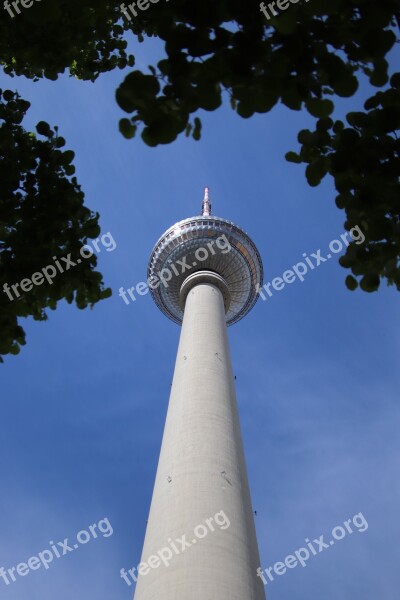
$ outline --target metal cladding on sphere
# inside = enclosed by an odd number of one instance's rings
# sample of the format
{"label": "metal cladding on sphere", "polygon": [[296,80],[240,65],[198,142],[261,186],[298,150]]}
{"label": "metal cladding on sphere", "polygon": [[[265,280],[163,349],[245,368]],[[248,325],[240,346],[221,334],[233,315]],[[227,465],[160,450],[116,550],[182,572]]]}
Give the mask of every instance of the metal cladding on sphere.
{"label": "metal cladding on sphere", "polygon": [[[216,273],[225,279],[230,295],[230,304],[226,314],[226,324],[230,325],[240,320],[252,309],[258,298],[257,290],[263,285],[263,268],[261,258],[255,245],[244,231],[228,220],[211,215],[211,207],[207,187],[201,215],[185,219],[170,227],[158,240],[151,254],[148,267],[148,281],[153,282],[153,290],[150,284],[150,290],[156,304],[165,315],[175,322],[181,324],[183,319],[183,308],[180,299],[181,286],[187,277],[193,273],[204,270]],[[156,288],[156,283],[161,275],[162,280]]]}

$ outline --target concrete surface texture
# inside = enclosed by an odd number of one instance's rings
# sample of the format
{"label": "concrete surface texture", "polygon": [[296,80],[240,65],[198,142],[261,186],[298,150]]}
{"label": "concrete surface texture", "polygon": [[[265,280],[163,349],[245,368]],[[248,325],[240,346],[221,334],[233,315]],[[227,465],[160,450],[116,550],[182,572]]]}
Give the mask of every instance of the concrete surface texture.
{"label": "concrete surface texture", "polygon": [[[134,600],[248,600],[265,600],[264,586],[255,571],[260,564],[240,428],[222,295],[210,277],[210,281],[195,282],[187,297],[166,422],[142,557],[143,564],[136,587]],[[169,560],[158,560],[164,554]]]}

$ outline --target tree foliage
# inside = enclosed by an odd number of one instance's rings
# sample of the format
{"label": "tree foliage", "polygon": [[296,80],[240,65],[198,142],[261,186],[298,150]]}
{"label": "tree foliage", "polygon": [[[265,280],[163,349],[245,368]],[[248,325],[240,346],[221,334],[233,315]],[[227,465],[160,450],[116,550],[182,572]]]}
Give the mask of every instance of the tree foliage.
{"label": "tree foliage", "polygon": [[350,97],[358,90],[358,75],[365,74],[373,85],[385,85],[388,80],[388,64],[385,57],[396,41],[394,16],[398,4],[397,0],[384,0],[378,3],[373,0],[356,1],[342,0],[313,0],[307,4],[299,2],[273,20],[267,22],[259,10],[259,3],[234,1],[192,3],[175,1],[173,10],[160,10],[143,29],[149,32],[154,31],[165,43],[165,56],[148,75],[136,70],[129,74],[117,90],[117,101],[125,112],[132,114],[130,121],[133,126],[141,128],[142,139],[151,146],[171,142],[191,124],[191,115],[201,109],[212,111],[221,106],[224,90],[230,96],[233,108],[243,118],[270,111],[279,101],[295,111],[304,107],[315,117],[329,116],[334,109],[333,96]]}
{"label": "tree foliage", "polygon": [[65,140],[45,122],[37,124],[37,134],[27,132],[21,124],[30,104],[9,90],[0,91],[0,207],[1,211],[0,228],[0,280],[1,284],[0,303],[0,356],[8,353],[16,354],[25,342],[25,333],[17,319],[32,315],[35,320],[46,320],[46,308],[55,309],[59,300],[64,298],[70,303],[74,301],[80,309],[110,295],[110,290],[103,288],[102,275],[95,271],[96,259],[94,255],[54,278],[51,284],[46,281],[40,285],[34,285],[30,292],[22,293],[17,286],[18,298],[14,292],[11,300],[3,290],[3,285],[12,286],[40,271],[48,265],[54,265],[55,260],[70,255],[75,258],[86,241],[99,235],[98,216],[83,205],[84,196],[74,176],[75,169],[72,164],[74,153],[69,150],[64,150]]}
{"label": "tree foliage", "polygon": [[[36,80],[44,77],[53,80],[66,71],[81,79],[95,81],[99,75],[112,69],[134,67],[134,55],[145,38],[158,37],[163,43],[163,54],[157,64],[128,72],[115,93],[118,104],[126,114],[119,122],[120,131],[127,139],[139,134],[147,145],[168,144],[184,133],[198,140],[202,133],[198,110],[214,111],[228,97],[234,111],[243,118],[270,111],[280,102],[293,110],[306,109],[316,120],[316,130],[299,132],[300,153],[288,152],[287,160],[307,164],[306,175],[310,185],[317,185],[326,174],[333,176],[338,193],[336,204],[346,212],[346,227],[362,226],[367,239],[363,245],[351,244],[340,263],[353,271],[346,281],[349,288],[374,291],[383,278],[400,289],[399,265],[400,225],[398,205],[399,167],[399,76],[389,73],[388,55],[397,41],[400,18],[399,0],[302,0],[268,21],[260,11],[259,0],[203,0],[199,3],[182,0],[152,2],[128,22],[116,4],[103,0],[41,0],[11,19],[4,10],[0,15],[0,61],[7,76],[21,75]],[[58,147],[58,133],[43,125],[38,132],[47,138],[43,142],[20,126],[27,103],[9,93],[1,103],[0,163],[3,172],[14,173],[1,182],[1,232],[14,231],[13,238],[1,239],[1,265],[17,274],[28,272],[32,265],[24,257],[21,249],[25,243],[25,256],[32,260],[29,244],[35,244],[35,254],[44,258],[59,251],[74,247],[84,239],[86,222],[95,223],[96,218],[82,206],[83,195],[75,178],[71,179],[72,167]],[[74,289],[78,305],[92,304],[104,295],[99,277],[88,286],[94,264],[88,263],[64,276],[64,282],[39,298],[29,292],[23,300],[3,307],[1,352],[16,351],[23,338],[22,328],[15,323],[18,316],[42,317],[46,306],[54,307],[54,300],[64,297],[70,301]],[[357,92],[361,78],[366,78],[371,86],[384,89],[370,98],[362,108],[347,115],[347,125],[334,119],[335,97],[351,97]],[[36,234],[29,222],[19,225],[19,216],[47,213]]]}
{"label": "tree foliage", "polygon": [[[317,186],[328,172],[334,179],[337,192],[336,203],[339,209],[345,209],[347,218],[345,226],[348,230],[358,225],[363,231],[367,241],[361,245],[350,244],[346,254],[338,260],[342,266],[351,269],[354,275],[360,277],[360,287],[369,293],[378,289],[381,277],[386,278],[389,284],[393,284],[400,290],[400,144],[400,139],[393,133],[400,128],[400,73],[391,77],[391,87],[384,92],[380,91],[365,102],[365,112],[352,112],[347,115],[347,127],[341,120],[333,121],[330,117],[318,119],[315,131],[304,130],[299,133],[298,140],[302,144],[300,154],[288,153],[287,158],[293,162],[307,163],[306,176],[310,185]],[[349,289],[354,290],[358,285],[357,279],[350,274],[345,281]]]}

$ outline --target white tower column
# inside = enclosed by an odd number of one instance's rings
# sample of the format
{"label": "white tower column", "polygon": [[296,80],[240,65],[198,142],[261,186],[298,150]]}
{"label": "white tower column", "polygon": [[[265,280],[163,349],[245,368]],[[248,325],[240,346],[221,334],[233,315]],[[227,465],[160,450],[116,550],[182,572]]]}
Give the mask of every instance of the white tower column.
{"label": "white tower column", "polygon": [[[182,286],[186,300],[182,327],[161,451],[141,562],[160,565],[154,568],[143,568],[136,587],[135,600],[265,600],[264,587],[256,571],[260,564],[240,428],[227,333],[225,310],[229,302],[229,292],[220,276],[200,271],[191,276]],[[169,557],[167,566],[160,560],[153,559],[161,553]],[[182,538],[191,547],[182,548]]]}

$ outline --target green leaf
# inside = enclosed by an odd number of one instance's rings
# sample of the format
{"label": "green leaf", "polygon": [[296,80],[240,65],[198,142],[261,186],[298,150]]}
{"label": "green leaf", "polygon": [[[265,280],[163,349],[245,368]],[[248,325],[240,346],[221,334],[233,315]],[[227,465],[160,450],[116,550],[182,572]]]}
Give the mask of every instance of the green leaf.
{"label": "green leaf", "polygon": [[36,129],[39,134],[47,137],[51,137],[52,133],[49,124],[43,121],[41,121],[36,125]]}
{"label": "green leaf", "polygon": [[72,150],[68,150],[62,153],[62,164],[65,165],[69,165],[73,160],[75,156],[75,154]]}
{"label": "green leaf", "polygon": [[290,162],[299,164],[303,162],[300,156],[296,153],[292,151],[290,151],[285,154],[285,156],[286,160]]}
{"label": "green leaf", "polygon": [[367,274],[361,279],[360,283],[360,287],[365,291],[370,293],[375,291],[379,288],[380,282],[379,276],[375,274]]}
{"label": "green leaf", "polygon": [[324,118],[329,117],[332,113],[334,109],[334,105],[332,101],[327,99],[320,99],[314,98],[306,101],[306,107],[309,113],[313,116],[319,118]]}
{"label": "green leaf", "polygon": [[194,124],[193,137],[196,141],[200,140],[201,136],[202,123],[198,117],[197,116],[194,120]]}
{"label": "green leaf", "polygon": [[3,98],[8,102],[12,101],[14,99],[15,93],[10,90],[5,90],[3,93]]}
{"label": "green leaf", "polygon": [[132,124],[130,120],[125,118],[119,121],[119,130],[123,135],[126,139],[131,139],[135,136],[137,129],[137,125]]}
{"label": "green leaf", "polygon": [[307,166],[306,170],[306,174],[307,180],[310,186],[314,187],[320,184],[320,183],[323,178],[327,173],[328,169],[327,162],[324,158],[319,158]]}
{"label": "green leaf", "polygon": [[400,89],[400,73],[396,73],[394,74],[393,74],[390,80],[390,83],[393,88]]}
{"label": "green leaf", "polygon": [[346,278],[345,283],[348,289],[352,291],[353,291],[358,288],[358,283],[356,279],[353,276],[349,275]]}

